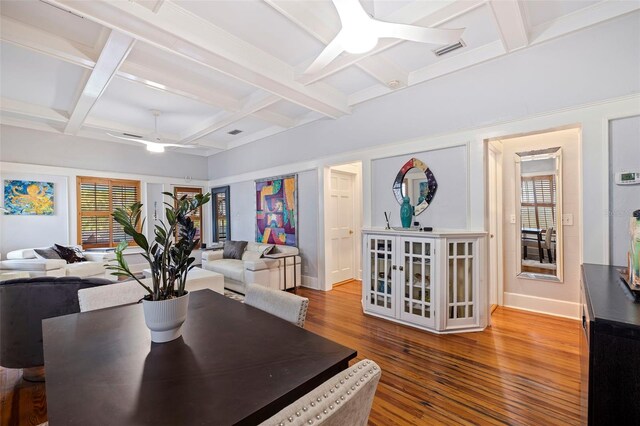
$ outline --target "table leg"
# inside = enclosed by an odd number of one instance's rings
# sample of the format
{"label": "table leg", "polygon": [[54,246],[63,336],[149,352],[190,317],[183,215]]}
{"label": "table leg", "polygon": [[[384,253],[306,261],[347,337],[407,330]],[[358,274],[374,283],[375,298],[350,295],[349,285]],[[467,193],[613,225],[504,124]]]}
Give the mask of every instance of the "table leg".
{"label": "table leg", "polygon": [[287,266],[286,257],[283,257],[283,261],[284,277],[283,276],[284,282],[284,291],[287,291]]}
{"label": "table leg", "polygon": [[294,262],[293,265],[294,271],[293,269],[294,281],[294,286],[293,288],[294,294],[297,294],[297,269],[296,260],[296,256],[294,256],[293,258]]}

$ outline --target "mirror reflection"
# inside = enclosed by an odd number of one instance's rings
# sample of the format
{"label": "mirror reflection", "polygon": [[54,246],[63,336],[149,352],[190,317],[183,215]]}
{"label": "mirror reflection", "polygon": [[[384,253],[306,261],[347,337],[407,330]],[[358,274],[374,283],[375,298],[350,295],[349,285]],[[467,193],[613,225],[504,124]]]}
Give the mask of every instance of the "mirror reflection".
{"label": "mirror reflection", "polygon": [[561,163],[560,148],[553,148],[548,150],[519,153],[518,170],[520,212],[519,216],[521,257],[519,264],[519,275],[527,278],[561,280],[561,261],[562,255],[560,242],[561,230],[558,226],[561,217],[560,168]]}
{"label": "mirror reflection", "polygon": [[414,209],[414,215],[416,216],[423,212],[430,204],[437,190],[437,182],[433,174],[426,164],[415,158],[413,158],[403,165],[395,179],[393,187],[393,191],[398,203],[402,204],[404,197],[409,197],[410,203]]}

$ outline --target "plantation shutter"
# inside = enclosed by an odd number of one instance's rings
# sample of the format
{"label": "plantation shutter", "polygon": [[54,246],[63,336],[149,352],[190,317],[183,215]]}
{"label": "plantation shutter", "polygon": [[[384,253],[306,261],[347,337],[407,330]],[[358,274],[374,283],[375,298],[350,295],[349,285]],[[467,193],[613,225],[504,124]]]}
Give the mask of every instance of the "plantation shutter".
{"label": "plantation shutter", "polygon": [[545,230],[549,228],[555,228],[555,219],[556,195],[555,180],[553,175],[523,177],[521,183],[521,218],[523,228],[535,228]]}
{"label": "plantation shutter", "polygon": [[131,237],[125,235],[122,227],[114,221],[110,214],[117,208],[127,207],[136,202],[140,201],[140,182],[136,181],[87,177],[77,177],[78,211],[78,239],[84,248],[113,247],[117,246],[119,242],[125,240],[131,245],[135,244]]}
{"label": "plantation shutter", "polygon": [[[174,194],[178,199],[185,195],[190,199],[194,198],[195,194],[202,194],[202,188],[184,187],[174,187]],[[202,240],[202,207],[193,212],[190,216],[191,220],[193,221],[196,228],[196,234],[195,239]],[[197,244],[196,249],[200,247],[200,243]],[[177,231],[176,236],[177,238]]]}

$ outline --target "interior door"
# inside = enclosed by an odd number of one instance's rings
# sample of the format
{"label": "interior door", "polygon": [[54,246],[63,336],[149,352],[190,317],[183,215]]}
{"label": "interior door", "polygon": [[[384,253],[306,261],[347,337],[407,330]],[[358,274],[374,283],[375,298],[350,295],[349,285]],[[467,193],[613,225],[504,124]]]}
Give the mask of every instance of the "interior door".
{"label": "interior door", "polygon": [[490,144],[488,151],[488,214],[489,236],[489,301],[490,305],[501,305],[502,303],[500,292],[502,285],[502,276],[503,272],[502,267],[502,209],[502,154],[497,148]]}
{"label": "interior door", "polygon": [[354,216],[355,212],[354,199],[354,188],[355,182],[354,175],[332,170],[330,180],[329,224],[330,258],[330,283],[334,284],[355,278],[354,259],[355,248],[354,239]]}

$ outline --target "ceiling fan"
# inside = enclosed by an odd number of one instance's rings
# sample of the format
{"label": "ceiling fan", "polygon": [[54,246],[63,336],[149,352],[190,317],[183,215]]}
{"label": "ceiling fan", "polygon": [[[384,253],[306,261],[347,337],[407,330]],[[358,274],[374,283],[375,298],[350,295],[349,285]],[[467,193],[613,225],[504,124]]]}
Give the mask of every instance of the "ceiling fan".
{"label": "ceiling fan", "polygon": [[430,28],[404,24],[386,22],[375,19],[366,12],[359,0],[332,0],[340,19],[342,27],[337,35],[325,48],[310,66],[302,74],[314,74],[325,67],[344,51],[355,54],[364,53],[374,48],[380,38],[394,38],[425,43],[444,45],[458,42],[465,29],[446,29]]}
{"label": "ceiling fan", "polygon": [[163,143],[158,131],[158,117],[160,116],[161,112],[157,110],[150,110],[154,117],[154,132],[146,138],[136,135],[127,133],[115,134],[107,132],[109,136],[120,139],[145,144],[148,151],[160,153],[164,152],[166,147],[193,148],[197,147],[193,145],[189,145],[170,143]]}

